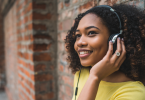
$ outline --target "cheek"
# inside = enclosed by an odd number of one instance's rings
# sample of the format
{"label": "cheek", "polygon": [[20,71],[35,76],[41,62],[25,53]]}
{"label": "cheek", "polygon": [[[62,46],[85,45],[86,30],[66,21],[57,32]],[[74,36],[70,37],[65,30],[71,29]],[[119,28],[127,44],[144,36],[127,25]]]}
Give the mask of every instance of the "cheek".
{"label": "cheek", "polygon": [[102,46],[103,46],[104,42],[103,39],[99,38],[94,39],[90,40],[90,43],[89,43],[94,49],[99,48]]}
{"label": "cheek", "polygon": [[107,46],[107,40],[106,40],[102,38],[97,38],[99,39],[92,40],[90,43],[91,47],[95,50],[93,51],[96,51],[102,54],[103,53],[104,55],[104,51],[105,53],[108,47]]}

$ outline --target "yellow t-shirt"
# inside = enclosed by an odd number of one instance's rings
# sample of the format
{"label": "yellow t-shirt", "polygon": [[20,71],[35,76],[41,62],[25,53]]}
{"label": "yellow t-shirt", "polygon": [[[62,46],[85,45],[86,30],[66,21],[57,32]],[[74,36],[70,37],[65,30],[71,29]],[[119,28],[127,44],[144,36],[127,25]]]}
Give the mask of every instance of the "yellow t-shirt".
{"label": "yellow t-shirt", "polygon": [[[101,81],[99,85],[97,94],[95,100],[145,100],[145,87],[142,82],[138,81],[131,81],[115,83],[103,81]],[[89,76],[89,70],[86,68],[82,68],[81,71],[80,77],[78,85],[78,92],[76,98],[76,100],[77,100],[78,97],[81,92],[81,91],[83,88]],[[79,75],[79,71],[78,70],[75,74],[74,79],[74,92],[75,92],[75,90],[77,83]],[[73,96],[72,100],[75,100],[75,93],[74,94],[73,92]]]}

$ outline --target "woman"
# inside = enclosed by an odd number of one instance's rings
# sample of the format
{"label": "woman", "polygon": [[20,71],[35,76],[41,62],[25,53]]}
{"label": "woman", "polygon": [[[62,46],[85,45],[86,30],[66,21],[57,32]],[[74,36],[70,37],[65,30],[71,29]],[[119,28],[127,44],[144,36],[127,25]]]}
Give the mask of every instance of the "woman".
{"label": "woman", "polygon": [[[73,26],[67,35],[65,41],[67,50],[69,54],[68,59],[70,62],[70,67],[75,74],[74,81],[74,94],[72,100],[145,100],[145,88],[143,83],[145,79],[145,20],[145,15],[142,10],[136,8],[135,6],[121,4],[119,5],[114,5],[111,7],[99,6],[101,7],[94,7],[84,13],[78,15]],[[107,41],[113,33],[122,33],[118,37],[115,42],[117,46],[115,50],[114,46],[113,41]]]}

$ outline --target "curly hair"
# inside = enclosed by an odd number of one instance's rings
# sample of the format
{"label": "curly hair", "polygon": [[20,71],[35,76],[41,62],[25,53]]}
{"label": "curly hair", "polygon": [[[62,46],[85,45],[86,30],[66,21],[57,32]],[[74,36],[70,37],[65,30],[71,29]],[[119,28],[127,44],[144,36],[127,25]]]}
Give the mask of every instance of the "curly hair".
{"label": "curly hair", "polygon": [[[145,75],[145,14],[143,10],[138,8],[135,6],[123,4],[116,4],[112,6],[111,6],[116,12],[119,16],[122,24],[123,36],[126,49],[126,58],[125,60],[120,67],[119,71],[123,72],[126,76],[136,81],[140,81],[144,83],[145,80],[143,79]],[[109,10],[108,8],[102,7],[94,7],[83,13],[79,14],[75,20],[74,24],[68,32],[65,39],[66,48],[68,53],[69,54],[67,59],[70,63],[69,68],[71,68],[72,72],[73,73],[74,73],[79,70],[80,66],[82,66],[83,67],[80,62],[79,56],[78,55],[74,48],[74,44],[76,40],[75,36],[75,32],[78,26],[79,22],[86,14],[90,13],[94,14],[98,16],[102,19],[102,23],[107,27],[109,31],[109,35],[116,33],[120,31],[119,25],[119,21],[116,15]]]}

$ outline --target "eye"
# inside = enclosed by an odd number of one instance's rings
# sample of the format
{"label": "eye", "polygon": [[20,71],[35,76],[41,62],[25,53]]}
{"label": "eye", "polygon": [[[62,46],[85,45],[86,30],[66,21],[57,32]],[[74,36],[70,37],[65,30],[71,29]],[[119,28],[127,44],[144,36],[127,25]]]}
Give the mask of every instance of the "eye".
{"label": "eye", "polygon": [[78,38],[82,36],[80,34],[76,34],[75,37],[76,38]]}
{"label": "eye", "polygon": [[88,31],[88,35],[98,34],[94,31],[90,31],[89,33]]}

